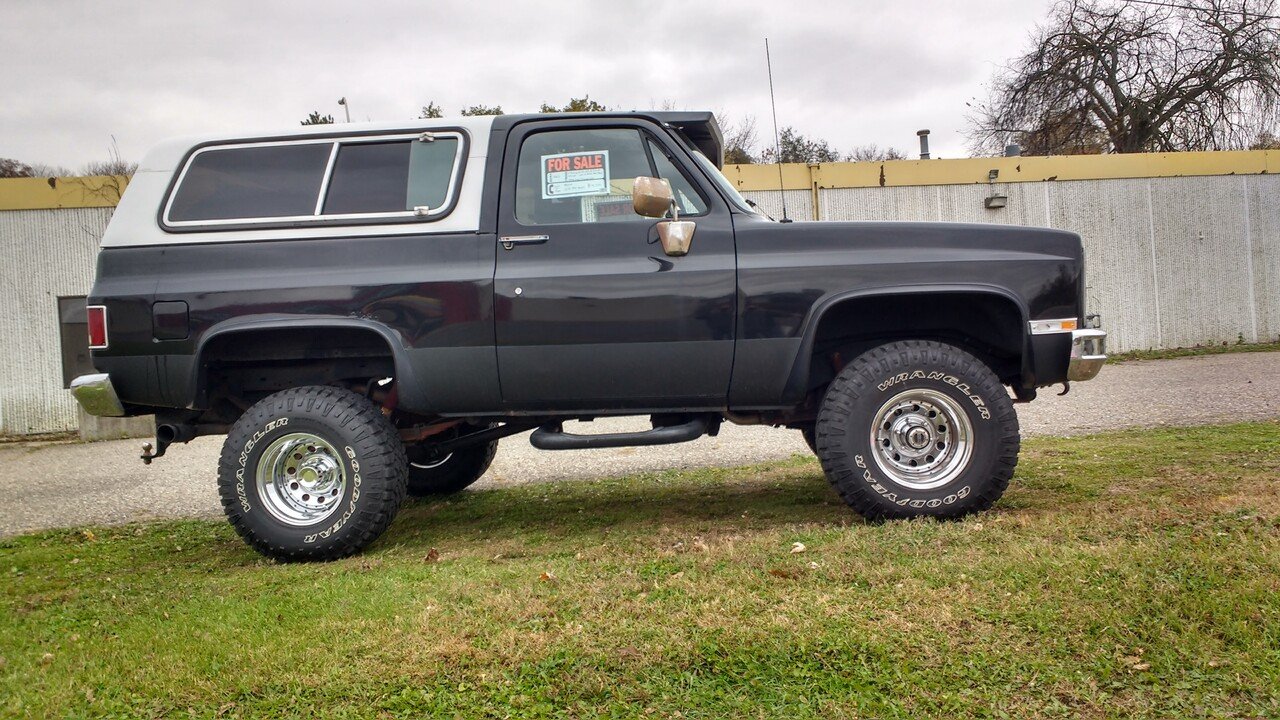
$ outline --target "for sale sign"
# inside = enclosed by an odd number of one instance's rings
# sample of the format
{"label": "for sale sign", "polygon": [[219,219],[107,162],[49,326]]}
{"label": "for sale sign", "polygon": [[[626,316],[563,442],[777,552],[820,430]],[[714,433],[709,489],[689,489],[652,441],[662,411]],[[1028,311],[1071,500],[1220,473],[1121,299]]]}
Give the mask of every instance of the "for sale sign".
{"label": "for sale sign", "polygon": [[542,199],[549,199],[610,194],[609,154],[607,150],[555,154],[542,156]]}

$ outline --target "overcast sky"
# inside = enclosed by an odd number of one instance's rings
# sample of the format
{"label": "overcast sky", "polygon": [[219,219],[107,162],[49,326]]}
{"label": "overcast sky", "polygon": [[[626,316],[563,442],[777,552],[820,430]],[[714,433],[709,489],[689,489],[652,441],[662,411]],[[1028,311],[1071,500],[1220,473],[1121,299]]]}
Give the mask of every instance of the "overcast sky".
{"label": "overcast sky", "polygon": [[113,134],[124,157],[137,161],[151,144],[170,135],[293,127],[313,109],[344,118],[336,99],[348,97],[353,121],[411,119],[432,99],[451,115],[470,103],[499,104],[508,112],[536,111],[542,101],[557,103],[585,94],[616,109],[649,109],[669,101],[679,108],[720,110],[732,119],[754,114],[762,141],[772,136],[763,38],[770,37],[780,125],[826,139],[842,151],[870,142],[916,154],[916,129],[931,128],[935,156],[965,156],[965,103],[982,95],[993,69],[1023,48],[1033,24],[1045,15],[1049,0],[818,2],[611,0],[544,2],[321,0],[294,3],[234,0],[147,3],[0,0],[0,46],[5,50],[0,80],[0,156],[78,168],[88,161],[106,159]]}

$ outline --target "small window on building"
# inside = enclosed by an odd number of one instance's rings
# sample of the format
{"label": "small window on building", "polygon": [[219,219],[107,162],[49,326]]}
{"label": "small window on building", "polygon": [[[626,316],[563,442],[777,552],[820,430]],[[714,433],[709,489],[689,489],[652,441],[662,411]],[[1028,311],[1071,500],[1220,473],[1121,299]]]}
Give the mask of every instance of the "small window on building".
{"label": "small window on building", "polygon": [[459,141],[455,138],[438,138],[431,142],[414,141],[343,143],[338,152],[323,209],[325,215],[384,213],[411,211],[419,207],[437,209],[445,204],[454,166]]}
{"label": "small window on building", "polygon": [[330,142],[213,149],[206,150],[194,156],[173,198],[167,218],[174,222],[313,216],[332,146]]}
{"label": "small window on building", "polygon": [[86,298],[82,296],[57,298],[57,310],[59,317],[62,380],[64,388],[69,388],[72,380],[79,376],[96,372],[91,362],[88,344],[86,305]]}

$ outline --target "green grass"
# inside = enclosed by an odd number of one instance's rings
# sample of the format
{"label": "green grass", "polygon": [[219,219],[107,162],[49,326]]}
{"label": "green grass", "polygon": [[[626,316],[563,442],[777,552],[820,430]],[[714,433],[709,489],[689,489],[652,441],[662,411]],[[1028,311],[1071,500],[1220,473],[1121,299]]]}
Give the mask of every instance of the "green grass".
{"label": "green grass", "polygon": [[1229,717],[1275,717],[1280,704],[1280,422],[1029,440],[1015,483],[996,510],[961,522],[861,523],[828,488],[815,461],[805,458],[750,468],[693,471],[465,493],[452,501],[409,504],[386,536],[362,556],[328,564],[278,565],[255,556],[223,523],[197,521],[45,533],[0,541],[0,715],[19,717],[638,717]]}
{"label": "green grass", "polygon": [[1203,345],[1157,350],[1138,350],[1114,354],[1108,357],[1108,363],[1118,363],[1139,360],[1155,360],[1194,356],[1249,352],[1275,352],[1280,351],[1280,339],[1275,342],[1251,343],[1241,342],[1217,345]]}

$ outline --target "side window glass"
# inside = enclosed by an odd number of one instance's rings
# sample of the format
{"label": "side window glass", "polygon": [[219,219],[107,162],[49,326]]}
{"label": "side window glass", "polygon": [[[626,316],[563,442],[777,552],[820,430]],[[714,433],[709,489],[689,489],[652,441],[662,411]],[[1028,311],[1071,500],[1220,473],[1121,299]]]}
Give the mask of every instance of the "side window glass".
{"label": "side window glass", "polygon": [[389,212],[405,211],[405,191],[408,181],[409,157],[409,142],[343,144],[339,147],[323,208],[324,215]]}
{"label": "side window glass", "polygon": [[640,130],[619,128],[548,131],[527,136],[521,145],[515,185],[517,221],[525,225],[638,221],[647,220],[634,212],[630,194],[635,177],[652,175]]}
{"label": "side window glass", "polygon": [[339,148],[323,209],[324,215],[403,212],[419,207],[437,208],[445,203],[458,143],[457,138],[438,138],[431,142],[407,141],[385,142],[343,143]]}
{"label": "side window glass", "polygon": [[173,198],[167,218],[174,221],[193,221],[312,216],[332,146],[331,142],[285,145],[204,150],[193,158]]}
{"label": "side window glass", "polygon": [[671,186],[681,215],[701,215],[707,211],[707,205],[688,179],[677,167],[665,152],[663,148],[652,140],[647,139],[649,146],[659,177],[667,179]]}

